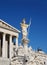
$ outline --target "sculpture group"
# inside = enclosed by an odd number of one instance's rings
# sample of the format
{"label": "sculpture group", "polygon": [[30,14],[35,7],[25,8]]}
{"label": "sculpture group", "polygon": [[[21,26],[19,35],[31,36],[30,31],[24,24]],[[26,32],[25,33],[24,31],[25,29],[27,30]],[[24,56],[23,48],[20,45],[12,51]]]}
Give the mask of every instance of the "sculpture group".
{"label": "sculpture group", "polygon": [[[21,23],[22,39],[21,38],[22,41],[20,45],[18,45],[18,39],[20,31],[17,29],[6,23],[2,20],[0,20],[0,57],[4,59],[8,59],[10,60],[6,63],[8,64],[3,64],[6,65],[47,65],[47,54],[46,54],[42,51],[41,50],[35,51],[33,50],[31,46],[28,47],[29,40],[28,37],[28,30],[29,24],[26,24],[26,22],[24,18]],[[13,42],[14,38],[16,40],[17,41]],[[3,65],[2,63],[1,65]]]}

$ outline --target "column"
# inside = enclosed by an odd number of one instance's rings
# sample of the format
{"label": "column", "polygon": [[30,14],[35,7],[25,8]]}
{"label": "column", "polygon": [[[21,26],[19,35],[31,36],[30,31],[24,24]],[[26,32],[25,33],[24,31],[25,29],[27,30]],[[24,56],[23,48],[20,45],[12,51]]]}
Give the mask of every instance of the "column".
{"label": "column", "polygon": [[0,57],[1,55],[1,50],[2,52],[1,45],[1,38],[0,41]]}
{"label": "column", "polygon": [[28,53],[28,47],[26,43],[24,45],[24,54],[27,55]]}
{"label": "column", "polygon": [[9,54],[10,60],[12,58],[13,50],[12,38],[12,35],[10,35],[9,46]]}
{"label": "column", "polygon": [[18,37],[16,37],[16,48],[18,48]]}
{"label": "column", "polygon": [[5,41],[5,55],[7,59],[8,57],[8,41]]}
{"label": "column", "polygon": [[2,57],[6,57],[5,54],[6,50],[5,52],[5,38],[6,34],[4,32],[3,35],[3,41],[2,52]]}

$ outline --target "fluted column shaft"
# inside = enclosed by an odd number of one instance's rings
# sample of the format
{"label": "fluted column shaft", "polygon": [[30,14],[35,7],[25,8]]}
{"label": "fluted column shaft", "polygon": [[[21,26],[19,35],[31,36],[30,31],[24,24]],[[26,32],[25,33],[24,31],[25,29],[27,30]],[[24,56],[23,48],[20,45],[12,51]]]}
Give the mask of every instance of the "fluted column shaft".
{"label": "fluted column shaft", "polygon": [[2,57],[6,57],[5,52],[6,52],[5,49],[6,49],[5,46],[5,38],[6,34],[4,32],[3,35],[3,41],[2,52]]}
{"label": "fluted column shaft", "polygon": [[16,37],[16,46],[18,49],[18,37]]}
{"label": "fluted column shaft", "polygon": [[12,35],[10,35],[9,46],[9,54],[10,60],[12,58],[13,48],[12,39]]}

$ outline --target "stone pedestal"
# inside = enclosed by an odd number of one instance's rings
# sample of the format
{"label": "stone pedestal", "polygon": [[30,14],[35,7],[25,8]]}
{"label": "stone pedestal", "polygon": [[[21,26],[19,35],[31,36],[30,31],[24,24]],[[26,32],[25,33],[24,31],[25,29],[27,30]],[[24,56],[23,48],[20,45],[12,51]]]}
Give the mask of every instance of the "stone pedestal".
{"label": "stone pedestal", "polygon": [[6,58],[0,58],[0,65],[10,65],[10,60]]}

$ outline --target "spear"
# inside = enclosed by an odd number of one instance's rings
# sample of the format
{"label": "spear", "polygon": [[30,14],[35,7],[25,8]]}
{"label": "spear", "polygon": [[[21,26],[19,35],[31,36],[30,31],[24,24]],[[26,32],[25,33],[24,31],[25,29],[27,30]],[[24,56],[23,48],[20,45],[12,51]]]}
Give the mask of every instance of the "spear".
{"label": "spear", "polygon": [[29,32],[31,24],[31,17],[30,19],[28,31],[28,35],[29,37]]}

